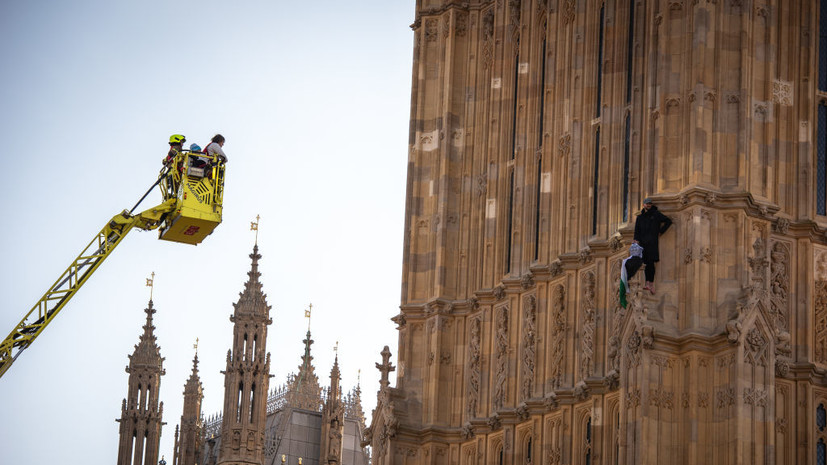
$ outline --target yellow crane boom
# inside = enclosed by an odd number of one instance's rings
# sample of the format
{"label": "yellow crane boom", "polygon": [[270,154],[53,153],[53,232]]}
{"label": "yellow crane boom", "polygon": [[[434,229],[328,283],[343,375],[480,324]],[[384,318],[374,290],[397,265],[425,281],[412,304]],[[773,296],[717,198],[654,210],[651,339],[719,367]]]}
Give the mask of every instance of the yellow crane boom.
{"label": "yellow crane boom", "polygon": [[161,204],[134,215],[125,210],[106,223],[69,266],[0,344],[0,378],[4,374],[24,350],[26,350],[133,228],[145,230],[160,229],[159,239],[195,244],[200,243],[221,222],[223,197],[224,165],[218,160],[198,152],[181,152],[164,168],[150,191],[156,186],[160,186],[164,200]]}

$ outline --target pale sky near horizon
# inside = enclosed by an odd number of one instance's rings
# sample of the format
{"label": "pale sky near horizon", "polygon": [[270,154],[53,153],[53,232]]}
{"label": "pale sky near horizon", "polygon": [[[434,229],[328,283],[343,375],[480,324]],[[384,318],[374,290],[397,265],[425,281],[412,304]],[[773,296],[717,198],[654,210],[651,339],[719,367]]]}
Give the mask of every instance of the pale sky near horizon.
{"label": "pale sky near horizon", "polygon": [[[345,391],[355,387],[359,369],[366,416],[374,405],[379,375],[374,365],[384,344],[396,355],[397,335],[390,318],[398,313],[400,288],[411,78],[414,0],[360,0],[356,2],[217,1],[129,2],[82,0],[74,2],[9,0],[0,3],[0,102],[0,134],[3,140],[0,191],[6,200],[0,234],[5,260],[0,277],[0,330],[4,338],[112,215],[131,207],[156,179],[170,134],[178,133],[203,146],[215,132],[225,134],[228,163],[223,223],[198,247],[157,240],[157,232],[133,231],[37,340],[0,380],[0,464],[107,464],[116,462],[121,400],[126,397],[128,374],[123,371],[142,331],[149,292],[144,280],[154,271],[155,334],[165,360],[160,397],[165,406],[161,454],[172,464],[174,426],[180,423],[183,386],[191,372],[194,339],[199,338],[200,373],[205,395],[202,411],[206,417],[222,410],[223,371],[233,332],[229,317],[247,278],[254,238],[249,222],[261,215],[259,238],[261,278],[273,319],[266,344],[272,357],[270,388],[280,386],[299,365],[307,322],[303,312],[312,301],[313,362],[322,385],[327,386],[336,340]],[[161,202],[157,190],[142,206]]]}

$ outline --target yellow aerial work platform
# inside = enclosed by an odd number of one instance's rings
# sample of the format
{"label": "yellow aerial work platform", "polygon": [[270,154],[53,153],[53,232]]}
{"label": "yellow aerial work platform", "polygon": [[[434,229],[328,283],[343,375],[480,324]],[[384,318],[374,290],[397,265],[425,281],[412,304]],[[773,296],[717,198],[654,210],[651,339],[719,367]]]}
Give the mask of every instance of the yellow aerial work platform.
{"label": "yellow aerial work platform", "polygon": [[[124,211],[111,218],[93,238],[63,273],[0,344],[0,378],[21,353],[32,344],[35,339],[55,317],[133,228],[145,230],[160,229],[160,239],[191,244],[199,244],[221,223],[225,167],[221,160],[199,152],[178,152],[167,162],[156,181],[130,211]],[[156,186],[160,186],[164,200],[161,204],[139,213],[133,212]]]}
{"label": "yellow aerial work platform", "polygon": [[222,213],[224,174],[224,164],[200,152],[180,152],[171,162],[170,170],[160,184],[165,199],[176,198],[176,208],[166,216],[160,227],[159,239],[190,244],[199,244],[222,222]]}

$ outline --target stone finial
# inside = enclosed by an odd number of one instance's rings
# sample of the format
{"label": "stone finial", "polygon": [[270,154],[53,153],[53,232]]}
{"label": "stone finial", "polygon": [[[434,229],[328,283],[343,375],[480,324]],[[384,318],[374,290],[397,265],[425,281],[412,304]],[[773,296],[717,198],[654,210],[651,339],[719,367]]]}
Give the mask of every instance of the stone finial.
{"label": "stone finial", "polygon": [[395,367],[390,363],[390,359],[391,353],[388,346],[386,345],[381,353],[382,357],[382,363],[376,363],[376,368],[380,371],[381,375],[380,384],[382,390],[388,387],[390,383],[388,377],[390,372],[395,371],[396,367]]}

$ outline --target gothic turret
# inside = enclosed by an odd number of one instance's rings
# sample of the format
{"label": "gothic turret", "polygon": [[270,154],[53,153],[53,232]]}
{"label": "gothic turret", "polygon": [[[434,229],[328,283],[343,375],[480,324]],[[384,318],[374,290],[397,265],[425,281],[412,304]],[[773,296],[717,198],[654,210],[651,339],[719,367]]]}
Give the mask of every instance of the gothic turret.
{"label": "gothic turret", "polygon": [[180,436],[176,438],[173,465],[196,465],[199,452],[202,446],[202,432],[201,405],[203,398],[203,390],[198,371],[198,356],[196,351],[193,361],[192,373],[185,385],[183,393],[184,397],[183,410],[180,427]]}
{"label": "gothic turret", "polygon": [[241,464],[262,464],[264,460],[263,447],[265,432],[267,394],[270,375],[270,355],[266,351],[267,326],[273,323],[269,315],[270,307],[267,303],[259,280],[258,261],[261,257],[256,243],[250,256],[252,260],[251,269],[248,273],[249,278],[230,318],[234,325],[233,347],[228,353],[226,370],[222,372],[225,376],[224,412],[221,431],[221,438],[218,463],[230,465]]}
{"label": "gothic turret", "polygon": [[158,461],[159,447],[162,425],[163,402],[159,402],[160,377],[165,374],[163,367],[164,358],[160,354],[160,348],[156,343],[154,332],[153,315],[156,311],[153,307],[153,301],[149,300],[148,306],[145,310],[147,317],[139,343],[135,347],[133,354],[129,356],[130,361],[125,370],[129,374],[127,398],[123,400],[121,418],[117,420],[120,424],[120,435],[117,465],[155,465]]}
{"label": "gothic turret", "polygon": [[340,465],[342,462],[342,440],[344,432],[344,418],[345,408],[341,400],[340,373],[338,363],[338,356],[336,356],[330,377],[331,382],[325,404],[322,411],[322,419],[320,445],[320,451],[319,464]]}
{"label": "gothic turret", "polygon": [[310,353],[313,342],[309,327],[304,340],[304,353],[301,358],[302,360],[298,373],[290,376],[288,380],[288,388],[290,392],[288,400],[290,407],[308,410],[317,411],[321,410],[321,388],[312,362],[313,358]]}

